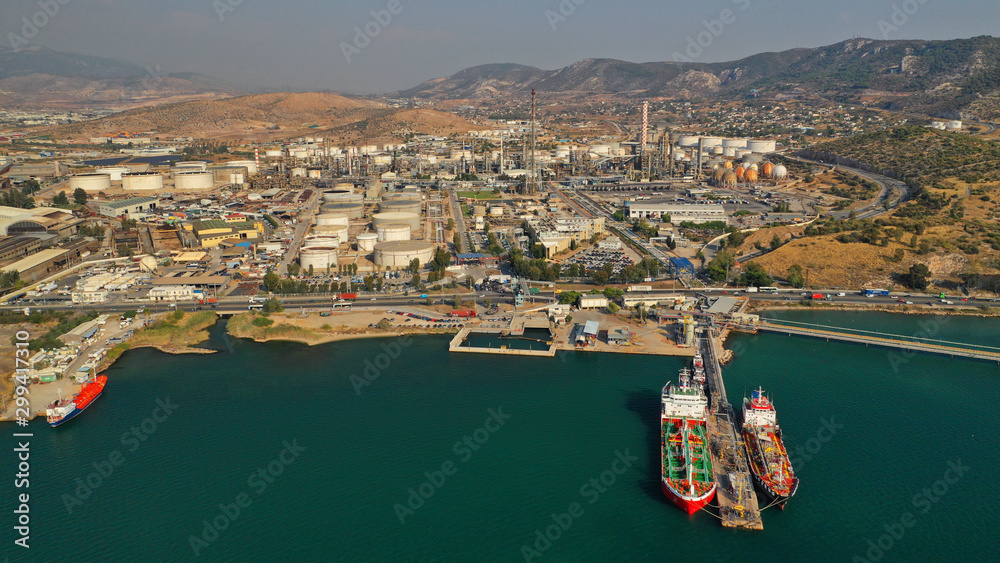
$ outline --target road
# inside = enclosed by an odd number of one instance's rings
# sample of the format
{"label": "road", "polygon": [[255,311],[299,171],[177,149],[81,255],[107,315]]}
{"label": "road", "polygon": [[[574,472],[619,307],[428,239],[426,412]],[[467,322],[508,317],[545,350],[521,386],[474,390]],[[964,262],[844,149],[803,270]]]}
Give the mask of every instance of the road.
{"label": "road", "polygon": [[[880,192],[873,202],[865,207],[854,211],[856,218],[861,219],[872,218],[890,211],[898,207],[910,198],[910,191],[906,184],[897,180],[878,174],[855,168],[839,165],[835,165],[837,169],[857,175],[865,179],[875,182],[880,185]],[[789,155],[782,155],[787,158],[809,164],[827,167],[834,167],[834,165]],[[847,219],[852,211],[837,211],[829,214],[837,219]],[[898,196],[890,201],[890,197],[893,191],[898,192]]]}
{"label": "road", "polygon": [[[466,253],[475,252],[476,249],[471,240],[467,231],[461,206],[455,187],[449,188],[449,194],[451,205],[452,216],[455,218],[456,230],[462,242],[463,248],[460,250]],[[459,252],[458,248],[455,252]]]}
{"label": "road", "polygon": [[279,263],[276,268],[277,273],[282,274],[286,273],[288,265],[298,256],[298,252],[301,245],[306,234],[311,227],[313,222],[313,218],[318,202],[322,200],[322,196],[321,192],[315,190],[310,200],[304,204],[302,211],[297,216],[301,222],[297,223],[293,232],[293,236],[287,251]]}

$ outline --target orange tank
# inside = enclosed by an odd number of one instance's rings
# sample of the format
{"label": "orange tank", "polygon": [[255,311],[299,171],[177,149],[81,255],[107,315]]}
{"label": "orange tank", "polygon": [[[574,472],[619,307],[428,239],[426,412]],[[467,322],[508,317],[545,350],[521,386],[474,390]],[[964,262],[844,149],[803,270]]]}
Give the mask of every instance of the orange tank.
{"label": "orange tank", "polygon": [[768,162],[763,165],[762,172],[765,177],[770,177],[773,175],[774,167],[773,163]]}
{"label": "orange tank", "polygon": [[737,180],[741,182],[744,181],[744,175],[746,171],[744,167],[741,165],[736,168],[735,171],[737,178]]}
{"label": "orange tank", "polygon": [[758,179],[758,174],[756,170],[751,169],[744,172],[744,181],[750,183],[756,182]]}

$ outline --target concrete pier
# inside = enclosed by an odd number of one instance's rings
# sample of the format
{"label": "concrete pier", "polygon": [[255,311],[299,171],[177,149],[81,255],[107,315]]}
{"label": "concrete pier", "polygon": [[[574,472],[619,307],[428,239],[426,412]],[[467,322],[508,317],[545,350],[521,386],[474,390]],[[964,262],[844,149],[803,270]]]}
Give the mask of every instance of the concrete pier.
{"label": "concrete pier", "polygon": [[487,348],[463,346],[463,344],[470,335],[474,333],[479,334],[488,334],[499,335],[508,333],[508,330],[504,329],[471,328],[467,327],[458,332],[449,344],[449,352],[490,354],[545,357],[554,357],[556,353],[557,348],[554,342],[546,349],[530,350],[506,348]]}
{"label": "concrete pier", "polygon": [[724,527],[761,530],[763,526],[757,499],[748,465],[745,445],[738,430],[734,411],[727,399],[715,340],[709,337],[702,339],[700,345],[705,364],[711,402],[711,412],[707,426],[711,456],[717,484],[716,498],[719,505],[720,516]]}

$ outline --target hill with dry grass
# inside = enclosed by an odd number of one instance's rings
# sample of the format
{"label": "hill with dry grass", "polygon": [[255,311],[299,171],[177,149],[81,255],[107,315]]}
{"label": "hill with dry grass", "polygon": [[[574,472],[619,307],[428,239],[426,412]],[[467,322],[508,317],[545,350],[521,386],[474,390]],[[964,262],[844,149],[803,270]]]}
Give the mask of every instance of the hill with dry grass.
{"label": "hill with dry grass", "polygon": [[112,134],[121,131],[154,131],[161,137],[189,136],[194,138],[227,141],[262,141],[294,137],[303,135],[331,137],[336,140],[355,141],[364,139],[370,141],[401,139],[408,133],[456,134],[476,129],[475,125],[454,115],[432,110],[408,110],[389,107],[380,102],[328,93],[276,93],[244,96],[217,100],[205,100],[130,110],[92,121],[41,129],[36,132],[58,138],[84,139]]}

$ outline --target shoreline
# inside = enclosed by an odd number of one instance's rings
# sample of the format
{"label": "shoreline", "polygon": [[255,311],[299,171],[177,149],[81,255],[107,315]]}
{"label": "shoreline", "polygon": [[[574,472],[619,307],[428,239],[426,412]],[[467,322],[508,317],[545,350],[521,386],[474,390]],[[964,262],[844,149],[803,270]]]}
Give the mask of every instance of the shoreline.
{"label": "shoreline", "polygon": [[279,342],[291,342],[303,344],[309,346],[314,346],[343,341],[379,338],[396,338],[404,336],[419,336],[424,335],[435,336],[456,334],[460,331],[423,331],[413,330],[411,331],[389,331],[382,333],[364,333],[358,334],[344,333],[324,335],[322,338],[309,340],[292,336],[279,336],[260,338],[249,336],[240,336],[227,332],[227,336],[251,341],[256,343]]}
{"label": "shoreline", "polygon": [[991,312],[985,312],[977,308],[972,307],[956,309],[944,307],[934,307],[910,305],[905,305],[898,307],[887,307],[883,305],[852,305],[846,304],[794,305],[759,306],[763,301],[751,301],[748,313],[760,313],[766,311],[842,311],[879,312],[906,315],[927,315],[974,316],[984,318],[1000,318],[1000,307],[991,307]]}

